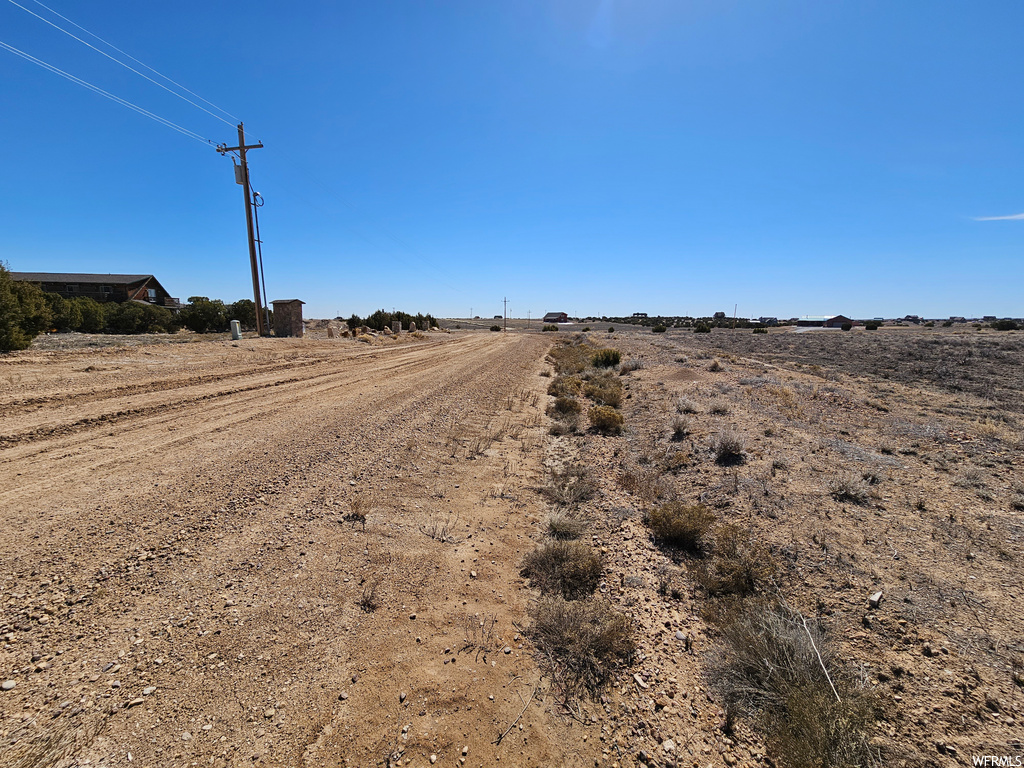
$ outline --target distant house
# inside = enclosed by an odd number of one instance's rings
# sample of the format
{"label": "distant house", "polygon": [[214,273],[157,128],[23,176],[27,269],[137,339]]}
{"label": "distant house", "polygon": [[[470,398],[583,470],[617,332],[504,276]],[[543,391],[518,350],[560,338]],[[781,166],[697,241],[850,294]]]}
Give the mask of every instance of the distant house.
{"label": "distant house", "polygon": [[825,315],[811,315],[800,317],[795,324],[799,327],[812,327],[841,328],[843,324],[847,323],[854,324],[851,319],[842,315],[831,316]]}
{"label": "distant house", "polygon": [[102,302],[114,302],[137,301],[177,310],[181,308],[180,300],[171,296],[153,275],[97,274],[75,273],[45,273],[11,272],[11,276],[14,280],[39,284],[43,291],[58,294],[66,298],[87,297]]}
{"label": "distant house", "polygon": [[843,325],[848,324],[853,325],[854,321],[847,317],[842,315],[837,315],[826,320],[823,327],[830,328],[841,328]]}
{"label": "distant house", "polygon": [[569,320],[567,313],[563,312],[549,312],[543,316],[543,322],[548,323],[567,323]]}
{"label": "distant house", "polygon": [[777,317],[771,317],[763,316],[758,318],[757,322],[763,326],[775,327],[779,325],[779,321]]}
{"label": "distant house", "polygon": [[636,312],[632,314],[633,319],[634,318],[646,318],[648,317],[648,313],[644,312]]}

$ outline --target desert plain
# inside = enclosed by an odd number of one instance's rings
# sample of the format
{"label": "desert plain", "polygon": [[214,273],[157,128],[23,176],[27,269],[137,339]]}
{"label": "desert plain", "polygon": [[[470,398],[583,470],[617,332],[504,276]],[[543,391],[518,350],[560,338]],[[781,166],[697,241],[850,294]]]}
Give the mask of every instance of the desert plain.
{"label": "desert plain", "polygon": [[[847,691],[868,703],[858,733],[870,765],[968,766],[974,757],[1023,755],[1024,603],[1022,599],[1024,335],[969,327],[767,333],[592,327],[541,333],[535,325],[502,333],[462,330],[362,339],[328,338],[322,329],[300,339],[51,335],[0,359],[0,762],[5,766],[494,766],[760,766],[792,764],[784,743],[762,719],[735,709],[723,687],[730,621],[760,600],[783,604],[802,621]],[[634,646],[594,689],[569,695],[567,677],[534,633],[539,591],[522,564],[569,517],[601,563],[593,597],[628,619]],[[579,414],[554,411],[560,348],[585,359],[607,347],[621,356],[600,374],[618,383],[622,431],[590,429],[584,388]],[[671,503],[707,509],[709,523],[697,545],[682,549],[654,535],[651,514]],[[718,572],[735,560],[749,567],[742,595],[723,588]],[[577,370],[581,385],[599,374]]]}

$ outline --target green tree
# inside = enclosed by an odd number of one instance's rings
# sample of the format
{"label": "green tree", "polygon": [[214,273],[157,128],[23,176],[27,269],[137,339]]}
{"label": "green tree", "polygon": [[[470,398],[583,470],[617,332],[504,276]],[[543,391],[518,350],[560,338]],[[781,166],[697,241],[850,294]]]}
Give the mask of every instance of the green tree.
{"label": "green tree", "polygon": [[54,293],[45,293],[44,297],[50,310],[52,327],[61,332],[78,331],[82,324],[82,314],[79,306],[75,301],[66,299],[58,294]]}
{"label": "green tree", "polygon": [[225,331],[228,325],[227,314],[227,309],[223,301],[218,299],[212,300],[207,297],[193,296],[188,299],[189,304],[180,311],[179,319],[183,325],[196,333],[219,332]]}
{"label": "green tree", "polygon": [[102,333],[106,326],[106,316],[107,306],[88,297],[79,297],[71,301],[76,305],[81,318],[78,330],[84,333]]}
{"label": "green tree", "polygon": [[256,307],[254,301],[249,299],[241,299],[227,306],[226,311],[226,318],[229,323],[233,320],[238,320],[244,330],[252,330],[256,328]]}
{"label": "green tree", "polygon": [[0,262],[0,352],[23,349],[28,347],[37,334],[50,327],[51,313],[43,292],[38,285],[13,280],[6,266]]}

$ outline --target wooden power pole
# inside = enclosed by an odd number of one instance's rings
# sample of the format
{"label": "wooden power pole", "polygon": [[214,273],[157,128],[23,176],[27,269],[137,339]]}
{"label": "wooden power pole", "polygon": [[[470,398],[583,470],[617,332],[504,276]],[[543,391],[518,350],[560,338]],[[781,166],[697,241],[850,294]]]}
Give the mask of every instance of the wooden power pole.
{"label": "wooden power pole", "polygon": [[248,149],[263,148],[262,142],[252,145],[246,145],[243,124],[239,122],[238,129],[238,147],[228,147],[222,144],[217,146],[217,151],[223,155],[229,152],[238,151],[240,155],[240,165],[236,169],[236,183],[243,185],[247,227],[248,243],[255,303],[257,332],[259,336],[266,336],[270,334],[265,322],[261,297],[259,272],[253,222],[252,202],[248,168],[246,154]]}
{"label": "wooden power pole", "polygon": [[503,298],[504,309],[503,312],[503,332],[507,332],[507,298]]}

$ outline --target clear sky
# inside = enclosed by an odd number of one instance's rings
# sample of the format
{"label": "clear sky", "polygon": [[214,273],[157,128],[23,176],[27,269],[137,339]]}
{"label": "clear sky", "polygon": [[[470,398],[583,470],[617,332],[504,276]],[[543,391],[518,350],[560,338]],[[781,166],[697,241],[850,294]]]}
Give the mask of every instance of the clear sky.
{"label": "clear sky", "polygon": [[[1013,0],[982,2],[773,0],[405,0],[280,2],[47,0],[46,5],[245,122],[249,135],[266,146],[249,154],[253,184],[266,200],[260,217],[269,298],[301,298],[309,318],[395,308],[452,316],[501,314],[504,296],[514,317],[557,310],[579,315],[738,313],[742,316],[841,313],[852,316],[1023,314],[1024,192],[1023,3]],[[211,148],[0,49],[0,256],[13,270],[154,273],[174,296],[251,297],[242,195],[230,163]],[[4,0],[0,0],[0,40],[207,138],[235,145],[234,117],[213,118]],[[17,2],[122,59],[33,0]]]}

